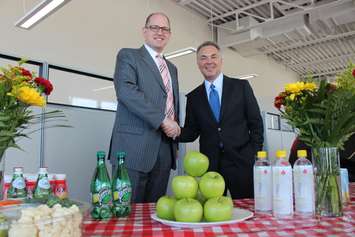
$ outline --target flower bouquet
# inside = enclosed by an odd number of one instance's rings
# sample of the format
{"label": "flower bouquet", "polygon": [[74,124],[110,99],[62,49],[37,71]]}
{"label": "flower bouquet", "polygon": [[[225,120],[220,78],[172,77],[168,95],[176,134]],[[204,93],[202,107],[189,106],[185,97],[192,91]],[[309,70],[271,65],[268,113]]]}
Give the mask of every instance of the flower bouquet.
{"label": "flower bouquet", "polygon": [[343,149],[344,144],[355,131],[355,67],[351,63],[348,68],[341,74],[337,77],[335,85],[322,79],[317,85],[311,77],[303,82],[298,82],[286,85],[285,90],[278,95],[275,99],[274,105],[280,111],[282,116],[293,126],[297,129],[299,139],[307,145],[312,148],[312,154],[313,164],[315,168],[316,208],[316,214],[324,216],[342,216],[342,208],[341,191],[339,182],[340,169],[338,149]]}
{"label": "flower bouquet", "polygon": [[[49,80],[47,80],[41,77],[36,77],[35,73],[29,71],[22,67],[26,60],[21,60],[17,66],[0,67],[0,161],[6,149],[10,147],[20,148],[16,143],[16,139],[29,136],[25,133],[25,129],[29,128],[32,125],[40,123],[42,119],[49,120],[64,117],[62,112],[57,110],[35,114],[31,111],[31,106],[35,106],[44,107],[46,104],[46,100],[43,94],[48,95],[52,92],[53,87]],[[52,125],[56,127],[61,126],[68,127],[64,125]]]}

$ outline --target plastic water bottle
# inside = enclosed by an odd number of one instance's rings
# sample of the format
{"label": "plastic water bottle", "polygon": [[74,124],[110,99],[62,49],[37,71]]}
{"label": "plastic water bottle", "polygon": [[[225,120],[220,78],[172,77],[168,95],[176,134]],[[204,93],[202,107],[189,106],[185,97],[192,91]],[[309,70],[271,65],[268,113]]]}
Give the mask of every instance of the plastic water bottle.
{"label": "plastic water bottle", "polygon": [[295,213],[302,215],[310,216],[314,215],[314,204],[315,206],[314,197],[314,182],[313,167],[311,162],[307,158],[307,150],[298,150],[297,153],[298,158],[295,163],[293,168],[294,180],[295,207]]}
{"label": "plastic water bottle", "polygon": [[276,153],[276,157],[277,159],[274,166],[272,167],[273,179],[273,215],[277,218],[288,218],[293,216],[293,196],[292,169],[290,164],[286,158],[286,150],[278,150]]}
{"label": "plastic water bottle", "polygon": [[272,209],[272,172],[270,163],[267,159],[267,153],[264,151],[258,151],[257,154],[257,159],[254,165],[254,186],[255,208],[255,212],[267,213],[271,213]]}

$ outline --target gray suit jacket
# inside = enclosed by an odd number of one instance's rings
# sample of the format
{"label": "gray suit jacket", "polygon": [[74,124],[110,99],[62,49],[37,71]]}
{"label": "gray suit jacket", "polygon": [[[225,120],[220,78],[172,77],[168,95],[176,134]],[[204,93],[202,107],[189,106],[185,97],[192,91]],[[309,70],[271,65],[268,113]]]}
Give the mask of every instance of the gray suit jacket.
{"label": "gray suit jacket", "polygon": [[[126,167],[144,172],[149,172],[153,167],[157,159],[159,149],[161,141],[162,133],[160,125],[165,117],[165,108],[167,96],[163,82],[158,68],[154,61],[144,46],[138,49],[131,49],[125,48],[120,50],[117,56],[114,78],[114,84],[118,102],[110,149],[111,162],[115,164],[117,163],[115,156],[117,151],[125,151],[127,155],[125,163]],[[173,64],[166,60],[169,70],[171,76],[174,99],[175,114],[178,118],[179,112],[179,96],[177,74],[177,69]],[[173,142],[173,156],[176,157],[177,143]],[[174,160],[172,168],[176,168],[175,159]]]}

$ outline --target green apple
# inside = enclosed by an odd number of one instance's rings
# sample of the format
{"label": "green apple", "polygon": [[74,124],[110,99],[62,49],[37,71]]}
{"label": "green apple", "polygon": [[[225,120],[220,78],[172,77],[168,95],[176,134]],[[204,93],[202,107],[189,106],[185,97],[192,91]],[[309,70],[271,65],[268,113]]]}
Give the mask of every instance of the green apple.
{"label": "green apple", "polygon": [[172,197],[167,196],[163,196],[159,198],[157,204],[156,203],[156,208],[157,216],[162,219],[170,220],[174,220],[174,209],[176,201],[176,199]]}
{"label": "green apple", "polygon": [[215,197],[219,197],[223,195],[225,189],[225,185],[224,178],[217,172],[210,171],[210,172],[205,173],[201,178],[199,182],[199,188],[204,197],[208,199],[211,198]]}
{"label": "green apple", "polygon": [[176,221],[183,222],[200,222],[202,218],[203,214],[203,208],[199,201],[196,200],[191,198],[185,198],[178,200],[175,205],[174,214]]}
{"label": "green apple", "polygon": [[203,195],[199,189],[197,192],[196,198],[203,206],[204,204],[207,200]]}
{"label": "green apple", "polygon": [[196,180],[193,177],[189,176],[175,176],[172,180],[172,190],[174,194],[177,199],[186,198],[195,198],[197,193],[198,188],[198,184]]}
{"label": "green apple", "polygon": [[221,197],[217,197],[209,199],[208,199],[204,205],[204,217],[206,221],[211,222],[225,221],[230,220],[232,219],[233,211],[233,203],[231,197],[222,196]]}
{"label": "green apple", "polygon": [[208,169],[209,165],[209,161],[208,157],[201,153],[196,151],[190,151],[186,153],[183,163],[185,172],[190,175],[195,177],[198,176],[202,176]]}

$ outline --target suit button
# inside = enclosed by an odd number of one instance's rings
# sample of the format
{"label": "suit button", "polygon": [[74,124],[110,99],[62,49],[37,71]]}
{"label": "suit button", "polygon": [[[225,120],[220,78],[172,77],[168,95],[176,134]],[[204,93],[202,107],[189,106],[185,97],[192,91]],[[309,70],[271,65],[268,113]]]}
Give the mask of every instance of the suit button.
{"label": "suit button", "polygon": [[219,127],[218,130],[220,132],[223,130]]}

